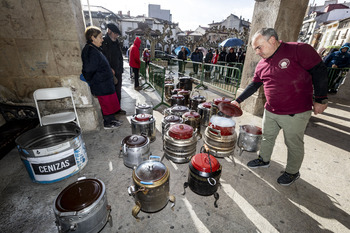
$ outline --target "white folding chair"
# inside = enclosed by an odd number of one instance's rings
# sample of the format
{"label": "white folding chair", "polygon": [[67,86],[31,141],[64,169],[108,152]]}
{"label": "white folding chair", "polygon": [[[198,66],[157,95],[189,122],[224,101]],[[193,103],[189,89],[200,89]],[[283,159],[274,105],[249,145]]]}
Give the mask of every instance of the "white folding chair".
{"label": "white folding chair", "polygon": [[[63,87],[58,87],[56,88],[48,88],[38,89],[33,93],[34,99],[38,114],[41,127],[42,125],[46,125],[59,123],[63,123],[74,122],[80,127],[80,125],[75,105],[71,90],[69,88]],[[45,115],[41,115],[38,102],[41,101],[51,101],[56,100],[63,99],[66,98],[70,98],[74,111],[75,112],[69,111],[64,111],[63,113],[63,110],[57,113],[49,114]]]}

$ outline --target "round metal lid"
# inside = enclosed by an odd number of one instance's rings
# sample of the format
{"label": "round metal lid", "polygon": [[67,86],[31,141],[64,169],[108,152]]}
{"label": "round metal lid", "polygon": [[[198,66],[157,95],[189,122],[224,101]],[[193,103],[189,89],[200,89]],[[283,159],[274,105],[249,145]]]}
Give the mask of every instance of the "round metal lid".
{"label": "round metal lid", "polygon": [[178,94],[185,95],[189,95],[190,93],[190,91],[182,89],[182,90],[178,92]]}
{"label": "round metal lid", "polygon": [[198,112],[192,111],[191,111],[184,113],[182,116],[182,117],[187,118],[200,118],[200,114]]}
{"label": "round metal lid", "polygon": [[168,133],[169,131],[169,136],[175,139],[188,139],[192,137],[194,131],[192,126],[185,124],[175,124],[170,127]]}
{"label": "round metal lid", "polygon": [[174,94],[179,93],[177,92],[183,89],[177,88],[176,88],[172,90],[173,95]]}
{"label": "round metal lid", "polygon": [[205,102],[201,104],[203,105],[202,106],[206,108],[210,109],[212,105],[212,102]]}
{"label": "round metal lid", "polygon": [[147,145],[147,137],[146,137],[142,135],[131,135],[126,137],[125,137],[122,142],[122,144],[126,144],[129,147],[140,147],[145,145],[146,143]]}
{"label": "round metal lid", "polygon": [[206,100],[206,98],[205,97],[200,95],[195,95],[197,96],[192,96],[191,99],[196,100]]}
{"label": "round metal lid", "polygon": [[[209,164],[209,158],[207,153],[200,153],[195,155],[194,155],[191,160],[191,163],[194,168],[199,171],[208,173],[217,171],[220,167],[220,163],[218,161],[214,156],[210,155],[210,162]],[[210,165],[211,163],[212,170],[211,172]]]}
{"label": "round metal lid", "polygon": [[171,109],[172,112],[185,112],[189,111],[189,108],[187,106],[177,105],[175,107],[174,105]]}
{"label": "round metal lid", "polygon": [[135,116],[135,120],[140,121],[149,121],[151,119],[152,115],[148,114],[139,114]]}
{"label": "round metal lid", "polygon": [[165,122],[180,122],[181,120],[182,119],[178,116],[174,115],[170,115],[168,116],[167,116],[164,118]]}
{"label": "round metal lid", "polygon": [[230,98],[224,97],[220,97],[222,98],[218,98],[214,100],[214,104],[217,105],[220,103],[224,102],[229,103],[233,100]]}
{"label": "round metal lid", "polygon": [[148,109],[154,107],[152,105],[144,104],[141,104],[137,105],[137,108],[142,109]]}
{"label": "round metal lid", "polygon": [[71,212],[83,210],[83,209],[88,207],[96,201],[101,195],[103,191],[103,184],[99,180],[95,179],[82,179],[71,184],[62,191],[57,198],[55,204],[57,210],[61,212]]}
{"label": "round metal lid", "polygon": [[179,94],[174,94],[176,95],[172,95],[171,98],[174,99],[184,99],[184,96]]}
{"label": "round metal lid", "polygon": [[181,77],[178,79],[181,81],[191,80],[191,77],[185,76]]}
{"label": "round metal lid", "polygon": [[222,102],[218,104],[218,107],[221,112],[228,116],[234,117],[238,117],[242,115],[243,113],[241,109],[237,106],[228,102]]}
{"label": "round metal lid", "polygon": [[144,182],[154,182],[160,180],[166,174],[167,168],[162,162],[153,160],[146,160],[139,164],[137,168],[135,170],[135,174],[137,178]]}

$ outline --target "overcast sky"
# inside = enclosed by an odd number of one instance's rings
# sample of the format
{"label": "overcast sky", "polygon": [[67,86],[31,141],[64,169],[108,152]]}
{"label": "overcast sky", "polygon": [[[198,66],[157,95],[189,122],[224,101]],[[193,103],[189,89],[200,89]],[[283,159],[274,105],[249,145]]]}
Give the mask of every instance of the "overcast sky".
{"label": "overcast sky", "polygon": [[[169,10],[172,15],[172,21],[175,23],[179,23],[179,27],[183,30],[195,30],[199,25],[207,27],[209,23],[216,22],[220,22],[228,17],[231,13],[239,17],[241,16],[247,20],[248,18],[251,23],[255,2],[255,0],[154,0],[150,1],[140,0],[127,0],[123,1],[113,0],[89,0],[90,5],[102,6],[116,13],[121,10],[125,14],[130,11],[131,16],[143,15],[148,16],[148,4],[156,4],[161,6],[161,9]],[[324,0],[310,0],[310,4],[314,2],[318,5],[323,5]],[[86,5],[88,0],[81,0],[82,4]]]}

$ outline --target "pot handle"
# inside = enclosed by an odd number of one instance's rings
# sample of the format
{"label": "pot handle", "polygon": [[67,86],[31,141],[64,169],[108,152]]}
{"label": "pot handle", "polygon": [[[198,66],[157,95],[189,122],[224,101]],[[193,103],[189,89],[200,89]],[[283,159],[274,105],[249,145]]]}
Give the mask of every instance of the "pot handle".
{"label": "pot handle", "polygon": [[[208,178],[207,179],[208,183],[212,186],[215,186],[216,184],[216,180],[214,178],[210,177]],[[212,179],[212,183],[211,181]]]}
{"label": "pot handle", "polygon": [[150,155],[149,158],[151,160],[156,160],[160,161],[161,160],[160,156]]}
{"label": "pot handle", "polygon": [[150,182],[140,181],[141,184],[148,185],[152,185],[153,183],[154,182]]}
{"label": "pot handle", "polygon": [[[210,133],[214,136],[222,138],[221,137],[221,131],[216,129],[214,129],[211,125],[207,127],[211,128],[209,129],[209,133]],[[211,132],[212,131],[213,131],[217,133],[217,135]]]}

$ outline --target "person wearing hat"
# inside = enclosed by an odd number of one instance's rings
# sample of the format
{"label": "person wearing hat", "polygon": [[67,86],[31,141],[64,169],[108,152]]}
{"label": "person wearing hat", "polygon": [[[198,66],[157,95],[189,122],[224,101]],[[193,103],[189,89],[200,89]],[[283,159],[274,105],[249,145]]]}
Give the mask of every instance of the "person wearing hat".
{"label": "person wearing hat", "polygon": [[[102,49],[103,53],[106,57],[112,69],[115,79],[114,77],[114,82],[117,95],[119,101],[121,104],[121,97],[122,99],[121,92],[122,84],[123,62],[123,58],[120,44],[118,40],[118,36],[122,34],[116,25],[112,23],[108,23],[110,24],[107,24],[107,32],[105,36],[103,38]],[[116,113],[125,115],[126,111],[122,109],[121,109]]]}
{"label": "person wearing hat", "polygon": [[333,68],[335,69],[328,69],[329,89],[328,91],[331,93],[336,93],[338,88],[341,83],[343,79],[343,77],[341,74],[341,68],[349,67],[350,63],[350,59],[349,48],[345,43],[340,49],[339,51],[334,52],[327,56],[324,60],[324,62],[328,68],[329,67]]}

